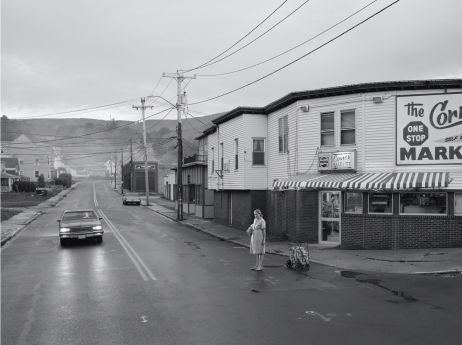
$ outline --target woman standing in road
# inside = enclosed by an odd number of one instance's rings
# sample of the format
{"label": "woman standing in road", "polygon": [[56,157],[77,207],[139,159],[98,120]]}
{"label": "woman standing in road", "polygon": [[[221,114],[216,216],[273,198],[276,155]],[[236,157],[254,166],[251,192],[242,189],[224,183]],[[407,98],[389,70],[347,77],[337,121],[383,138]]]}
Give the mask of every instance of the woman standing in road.
{"label": "woman standing in road", "polygon": [[247,234],[251,235],[250,246],[250,253],[256,255],[256,265],[250,269],[257,271],[261,271],[263,268],[263,260],[265,252],[266,230],[266,223],[264,219],[260,210],[256,209],[254,213],[255,218],[253,223],[247,230]]}

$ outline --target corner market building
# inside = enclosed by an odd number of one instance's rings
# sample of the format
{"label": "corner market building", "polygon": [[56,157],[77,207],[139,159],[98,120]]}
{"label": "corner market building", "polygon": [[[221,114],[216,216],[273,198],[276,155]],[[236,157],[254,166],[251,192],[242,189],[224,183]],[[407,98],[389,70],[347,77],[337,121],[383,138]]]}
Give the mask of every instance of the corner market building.
{"label": "corner market building", "polygon": [[[215,189],[215,218],[237,227],[250,222],[252,209],[258,207],[264,211],[269,236],[356,249],[378,249],[462,247],[462,79],[436,80],[385,82],[351,85],[292,93],[262,108],[237,108],[214,120],[214,129],[207,132],[209,177],[208,184],[210,189]],[[215,162],[226,165],[215,175]],[[249,205],[247,212],[243,212],[243,205]]]}

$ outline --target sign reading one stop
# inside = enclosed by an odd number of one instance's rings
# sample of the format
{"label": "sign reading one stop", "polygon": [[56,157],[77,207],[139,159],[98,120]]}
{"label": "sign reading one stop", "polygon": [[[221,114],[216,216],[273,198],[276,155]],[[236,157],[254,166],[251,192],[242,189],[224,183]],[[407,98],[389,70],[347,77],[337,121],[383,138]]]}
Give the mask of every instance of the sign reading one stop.
{"label": "sign reading one stop", "polygon": [[419,121],[414,121],[409,123],[406,127],[403,128],[403,138],[409,145],[414,146],[419,146],[423,144],[428,138],[428,127],[423,123]]}

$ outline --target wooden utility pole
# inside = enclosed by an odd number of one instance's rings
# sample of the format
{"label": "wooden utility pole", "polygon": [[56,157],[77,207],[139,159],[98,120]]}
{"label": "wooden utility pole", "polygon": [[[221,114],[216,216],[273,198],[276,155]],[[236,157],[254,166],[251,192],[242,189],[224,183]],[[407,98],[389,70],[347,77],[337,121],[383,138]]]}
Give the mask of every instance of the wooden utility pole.
{"label": "wooden utility pole", "polygon": [[148,171],[149,173],[148,166],[147,145],[146,138],[146,134],[145,113],[145,109],[148,108],[152,109],[154,107],[152,106],[146,106],[145,103],[145,99],[143,96],[141,99],[141,106],[137,106],[133,105],[132,107],[135,109],[141,109],[142,113],[143,131],[144,148],[145,160],[145,178],[146,200],[146,205],[149,206],[149,180]]}
{"label": "wooden utility pole", "polygon": [[182,92],[182,82],[186,79],[195,79],[196,76],[191,77],[187,77],[183,75],[182,71],[178,71],[175,73],[163,74],[164,77],[170,77],[176,79],[177,83],[177,102],[176,106],[177,110],[177,138],[178,142],[177,146],[178,150],[178,156],[177,179],[177,220],[183,220],[183,207],[182,190],[183,186],[182,181],[183,149],[182,142],[182,127],[181,123],[182,113],[184,109],[187,102],[186,97],[186,92]]}

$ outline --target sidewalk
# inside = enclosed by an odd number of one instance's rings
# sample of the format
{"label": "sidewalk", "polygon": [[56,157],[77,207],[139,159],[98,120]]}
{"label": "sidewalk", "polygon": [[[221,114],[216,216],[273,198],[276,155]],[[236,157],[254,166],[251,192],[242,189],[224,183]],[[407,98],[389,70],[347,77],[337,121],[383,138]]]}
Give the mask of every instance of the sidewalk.
{"label": "sidewalk", "polygon": [[[335,267],[342,270],[411,274],[437,274],[449,273],[462,274],[462,248],[411,249],[407,250],[345,250],[317,244],[309,244],[310,261]],[[26,209],[21,213],[1,223],[1,242],[2,246],[15,236],[24,228],[41,214],[43,209],[53,207],[69,193],[75,185],[39,205]],[[249,238],[243,231],[208,220],[184,214],[184,220],[180,222],[196,230],[204,232],[216,237],[245,247],[249,247]],[[150,196],[150,204],[147,208],[171,219],[176,220],[177,214],[175,203],[158,196]],[[288,256],[290,243],[282,241],[266,241],[266,253]]]}
{"label": "sidewalk", "polygon": [[24,228],[42,214],[42,210],[47,208],[56,206],[56,204],[64,198],[70,191],[76,187],[76,184],[69,188],[65,189],[56,195],[35,206],[26,208],[20,213],[16,215],[5,221],[1,221],[1,246],[5,245],[9,241],[13,238]]}
{"label": "sidewalk", "polygon": [[[310,261],[335,267],[343,270],[409,274],[456,273],[462,274],[462,248],[409,249],[395,250],[345,250],[317,244],[309,244]],[[249,247],[249,238],[243,231],[208,220],[184,214],[183,224],[221,239],[243,246]],[[174,202],[155,196],[151,196],[148,208],[171,219],[176,220],[177,214]],[[288,256],[289,250],[289,242],[279,241],[266,241],[266,253]]]}

